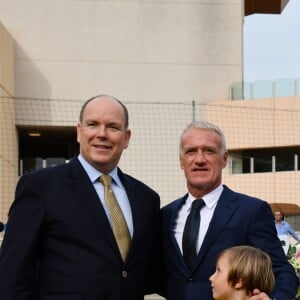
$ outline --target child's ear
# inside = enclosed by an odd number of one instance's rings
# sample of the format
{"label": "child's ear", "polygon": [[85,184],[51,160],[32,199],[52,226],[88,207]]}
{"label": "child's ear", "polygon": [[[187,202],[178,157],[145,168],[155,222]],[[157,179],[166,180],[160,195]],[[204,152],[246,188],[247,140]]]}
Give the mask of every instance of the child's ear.
{"label": "child's ear", "polygon": [[234,288],[239,289],[243,288],[243,283],[242,279],[238,279],[240,280],[234,285]]}

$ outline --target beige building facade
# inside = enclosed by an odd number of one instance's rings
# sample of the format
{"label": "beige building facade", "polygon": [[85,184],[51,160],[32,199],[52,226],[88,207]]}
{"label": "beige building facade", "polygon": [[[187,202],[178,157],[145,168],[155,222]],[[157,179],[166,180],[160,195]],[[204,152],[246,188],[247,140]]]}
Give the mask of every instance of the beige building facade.
{"label": "beige building facade", "polygon": [[[229,86],[231,82],[242,81],[242,46],[243,2],[238,0],[196,1],[78,1],[35,1],[31,0],[24,2],[13,0],[8,2],[0,0],[1,62],[0,76],[1,98],[1,114],[5,116],[1,137],[1,162],[0,166],[1,180],[1,202],[0,219],[6,220],[7,211],[13,198],[12,191],[19,173],[18,152],[18,132],[16,128],[27,126],[47,127],[72,126],[76,124],[81,103],[92,96],[102,93],[112,94],[126,102],[181,102],[223,100],[228,100]],[[143,176],[142,172],[137,169],[135,173]],[[177,151],[176,145],[173,151]]]}
{"label": "beige building facade", "polygon": [[187,124],[196,118],[205,118],[217,123],[224,129],[231,157],[228,166],[224,171],[224,182],[234,189],[274,202],[299,203],[298,169],[284,172],[248,173],[233,173],[240,163],[236,157],[239,152],[248,149],[296,147],[300,145],[299,126],[300,97],[258,99],[254,101],[242,100],[231,101],[231,83],[243,82],[243,37],[244,1],[239,0],[189,1],[92,1],[84,0],[58,1],[8,1],[0,0],[0,125],[0,220],[6,221],[8,209],[11,204],[16,183],[23,170],[23,161],[20,155],[21,135],[33,130],[55,130],[59,134],[65,131],[71,131],[77,123],[80,106],[87,99],[95,95],[105,93],[116,96],[127,104],[131,117],[130,124],[133,134],[129,149],[125,151],[120,165],[125,171],[145,181],[160,193],[163,205],[185,193],[185,184],[178,160],[178,142],[180,133]]}
{"label": "beige building facade", "polygon": [[[13,198],[14,189],[13,188],[15,184],[13,182],[17,180],[18,152],[18,148],[17,133],[15,125],[15,109],[13,96],[14,92],[14,42],[10,35],[0,22],[0,200],[0,220],[6,221],[7,215],[8,204]],[[1,99],[7,99],[5,101]]]}
{"label": "beige building facade", "polygon": [[241,81],[243,72],[242,63],[243,52],[242,47],[243,1],[239,0],[189,1],[182,0],[178,1],[99,1],[79,0],[61,1],[57,0],[45,1],[29,0],[25,2],[0,0],[0,21],[14,40],[15,56],[15,96],[24,97],[62,99],[86,99],[100,92],[110,93],[128,101],[184,101],[190,99],[205,101],[218,99],[223,100],[228,98],[228,85],[235,81]]}

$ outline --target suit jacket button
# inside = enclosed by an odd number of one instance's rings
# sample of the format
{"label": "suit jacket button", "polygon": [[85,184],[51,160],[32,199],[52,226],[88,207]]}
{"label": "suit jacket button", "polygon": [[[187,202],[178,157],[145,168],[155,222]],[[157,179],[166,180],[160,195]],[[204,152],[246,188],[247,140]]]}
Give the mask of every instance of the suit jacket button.
{"label": "suit jacket button", "polygon": [[125,278],[129,275],[128,274],[124,269],[122,272],[122,277]]}

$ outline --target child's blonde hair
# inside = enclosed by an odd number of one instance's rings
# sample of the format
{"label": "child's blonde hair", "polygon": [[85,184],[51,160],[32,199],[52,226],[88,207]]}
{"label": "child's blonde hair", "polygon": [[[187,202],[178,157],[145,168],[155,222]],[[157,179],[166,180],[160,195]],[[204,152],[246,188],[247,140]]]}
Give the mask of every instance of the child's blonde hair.
{"label": "child's blonde hair", "polygon": [[254,247],[248,246],[237,246],[226,249],[219,254],[218,259],[222,256],[228,258],[229,267],[228,278],[228,282],[233,288],[239,281],[241,284],[241,288],[246,289],[247,294],[251,294],[254,289],[258,289],[262,292],[264,292],[269,295],[273,289],[275,284],[275,280],[274,275],[272,269],[272,262],[268,254],[260,249]]}

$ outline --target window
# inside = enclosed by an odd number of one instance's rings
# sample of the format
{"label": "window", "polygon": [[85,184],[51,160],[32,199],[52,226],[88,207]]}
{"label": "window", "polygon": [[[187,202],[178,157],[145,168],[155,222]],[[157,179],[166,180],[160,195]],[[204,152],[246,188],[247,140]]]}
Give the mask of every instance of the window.
{"label": "window", "polygon": [[300,170],[299,167],[300,147],[284,147],[280,148],[273,148],[255,149],[251,149],[236,151],[230,151],[231,165],[231,170],[232,174],[255,173],[270,172],[277,171],[275,172],[288,171],[295,171]]}
{"label": "window", "polygon": [[31,126],[29,127],[18,127],[19,145],[19,159],[20,163],[19,171],[19,175],[35,170],[49,166],[60,164],[67,162],[76,155],[78,154],[78,144],[76,140],[76,127],[35,127]]}

